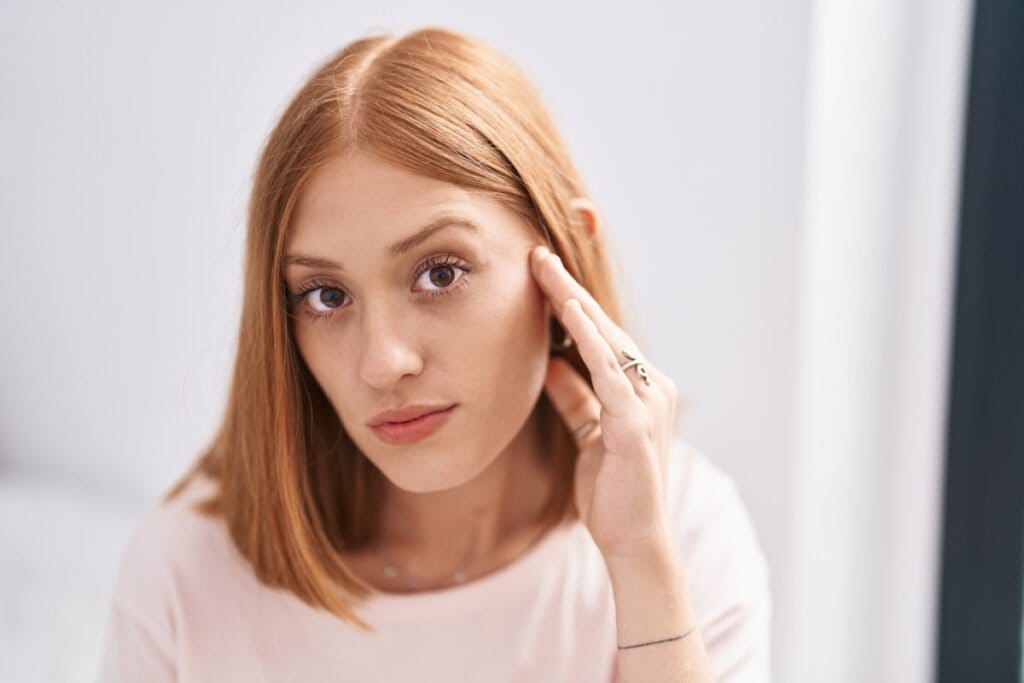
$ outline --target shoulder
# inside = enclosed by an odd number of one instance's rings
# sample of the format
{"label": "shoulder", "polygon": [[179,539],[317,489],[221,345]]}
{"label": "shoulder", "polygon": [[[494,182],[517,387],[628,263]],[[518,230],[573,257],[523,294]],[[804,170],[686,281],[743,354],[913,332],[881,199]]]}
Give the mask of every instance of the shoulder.
{"label": "shoulder", "polygon": [[189,594],[210,574],[206,569],[227,556],[228,534],[222,520],[205,516],[193,507],[217,491],[214,480],[201,478],[193,480],[174,498],[151,507],[136,524],[123,549],[113,590],[100,664],[98,681],[117,683],[132,681],[170,682],[176,680],[182,635],[185,630],[185,613],[189,608]]}
{"label": "shoulder", "polygon": [[166,632],[173,630],[180,592],[190,581],[198,579],[212,559],[224,556],[229,539],[223,519],[202,515],[194,506],[216,493],[216,481],[200,475],[193,480],[173,499],[159,502],[148,510],[135,526],[122,551],[113,594],[114,605],[155,631]]}
{"label": "shoulder", "polygon": [[719,681],[767,681],[769,624],[771,609],[768,564],[751,518],[734,479],[703,452],[677,436],[672,445],[668,476],[668,502],[670,518],[683,562],[691,602]]}

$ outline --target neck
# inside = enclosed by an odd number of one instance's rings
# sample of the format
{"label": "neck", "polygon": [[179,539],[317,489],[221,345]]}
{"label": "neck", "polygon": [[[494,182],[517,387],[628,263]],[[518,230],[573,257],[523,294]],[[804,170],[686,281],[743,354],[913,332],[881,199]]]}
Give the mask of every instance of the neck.
{"label": "neck", "polygon": [[382,511],[379,544],[397,561],[404,558],[406,569],[428,573],[455,569],[457,564],[479,562],[498,555],[503,544],[518,536],[535,530],[547,500],[550,478],[541,461],[541,439],[534,414],[517,435],[486,469],[473,479],[455,488],[428,493],[407,492],[389,484]]}

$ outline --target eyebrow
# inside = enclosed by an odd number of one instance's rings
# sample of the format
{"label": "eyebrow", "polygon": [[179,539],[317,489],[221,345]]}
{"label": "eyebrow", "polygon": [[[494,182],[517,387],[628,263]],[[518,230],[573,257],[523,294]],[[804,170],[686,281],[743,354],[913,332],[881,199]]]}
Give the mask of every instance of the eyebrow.
{"label": "eyebrow", "polygon": [[[444,214],[436,218],[412,235],[390,246],[388,250],[392,256],[399,256],[406,253],[436,233],[447,228],[456,227],[478,233],[480,229],[475,222],[463,216],[450,214]],[[285,267],[296,265],[332,269],[340,271],[344,270],[343,266],[339,263],[326,259],[297,254],[286,255]]]}

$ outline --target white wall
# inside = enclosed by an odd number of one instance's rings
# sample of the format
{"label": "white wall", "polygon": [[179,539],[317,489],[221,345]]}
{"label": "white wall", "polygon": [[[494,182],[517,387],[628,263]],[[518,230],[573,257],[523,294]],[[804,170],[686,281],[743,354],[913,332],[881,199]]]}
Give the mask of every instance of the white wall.
{"label": "white wall", "polygon": [[[833,68],[819,35],[809,51],[812,14],[808,0],[775,3],[632,3],[627,7],[589,3],[394,2],[371,7],[352,3],[92,3],[58,9],[26,1],[0,6],[3,105],[0,109],[0,204],[4,217],[0,299],[6,317],[0,333],[0,466],[45,472],[139,501],[150,501],[182,470],[214,431],[225,396],[239,303],[245,202],[259,145],[285,103],[313,65],[342,44],[376,28],[400,32],[425,24],[451,25],[490,41],[520,63],[541,89],[603,213],[618,251],[624,296],[639,345],[678,385],[692,405],[686,424],[687,437],[736,478],[766,548],[773,572],[775,668],[788,681],[822,680],[801,665],[807,628],[799,592],[819,567],[808,559],[823,536],[801,525],[815,476],[796,389],[809,370],[796,354],[816,311],[799,289],[809,270],[800,221],[819,234],[831,219],[804,191],[806,119],[821,119],[821,89]],[[842,150],[819,151],[835,127],[813,128],[806,163],[816,171],[841,161]],[[947,220],[948,203],[933,216],[919,203],[901,207],[916,225]],[[940,39],[932,52],[889,54],[902,63],[959,53]],[[944,175],[932,183],[900,185],[916,197],[950,188]],[[898,189],[877,199],[872,217],[887,220]],[[826,1],[813,26],[835,32]],[[919,140],[923,144],[950,138],[950,123]],[[940,117],[952,108],[939,72]],[[815,89],[804,88],[812,54]],[[902,238],[874,227],[878,239]],[[920,1],[897,13],[923,10]]]}
{"label": "white wall", "polygon": [[779,650],[781,681],[837,681],[933,681],[944,441],[960,156],[971,4],[965,0],[936,3],[920,0],[910,2],[819,0],[814,7],[808,60],[807,135],[801,236],[797,387],[788,585],[793,588]]}

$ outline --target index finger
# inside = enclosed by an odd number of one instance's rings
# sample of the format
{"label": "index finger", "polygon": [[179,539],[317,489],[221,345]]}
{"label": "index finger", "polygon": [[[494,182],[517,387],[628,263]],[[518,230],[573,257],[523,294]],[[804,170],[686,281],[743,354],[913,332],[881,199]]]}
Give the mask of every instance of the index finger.
{"label": "index finger", "polygon": [[529,259],[536,277],[545,292],[554,304],[558,313],[562,312],[568,299],[577,299],[584,311],[594,322],[602,336],[616,355],[624,348],[636,350],[636,345],[627,333],[614,321],[607,314],[586,288],[581,285],[563,265],[560,258],[544,245],[539,245],[531,250]]}

